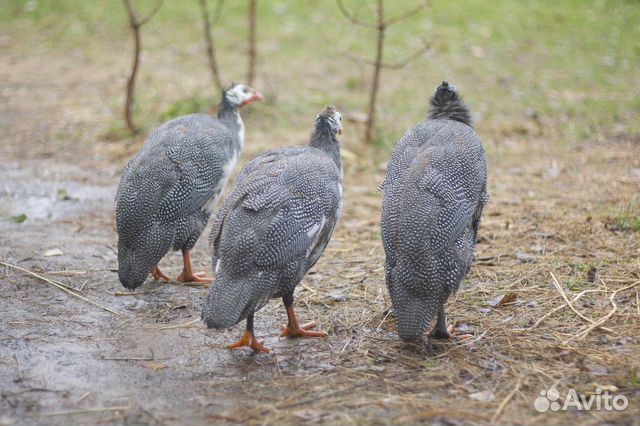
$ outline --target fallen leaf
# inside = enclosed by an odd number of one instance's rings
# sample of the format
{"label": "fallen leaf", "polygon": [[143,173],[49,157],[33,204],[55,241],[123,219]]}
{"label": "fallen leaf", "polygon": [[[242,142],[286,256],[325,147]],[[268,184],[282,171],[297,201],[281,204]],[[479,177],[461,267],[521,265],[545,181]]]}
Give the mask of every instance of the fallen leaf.
{"label": "fallen leaf", "polygon": [[462,333],[468,332],[473,330],[473,327],[466,323],[460,323],[462,324],[458,324],[455,326],[455,330]]}
{"label": "fallen leaf", "polygon": [[57,248],[52,249],[48,250],[47,250],[44,254],[45,257],[60,256],[64,254],[61,249]]}
{"label": "fallen leaf", "polygon": [[22,213],[22,214],[11,217],[11,220],[14,222],[19,224],[25,222],[28,218],[26,214]]}
{"label": "fallen leaf", "polygon": [[74,198],[70,196],[66,190],[67,189],[58,189],[57,194],[57,199],[60,201],[65,201],[74,200]]}
{"label": "fallen leaf", "polygon": [[490,305],[494,307],[499,306],[503,306],[507,304],[513,303],[517,298],[517,294],[515,293],[508,293],[508,294],[501,296],[498,297],[494,299],[490,302]]}
{"label": "fallen leaf", "polygon": [[603,391],[613,392],[617,392],[619,388],[614,385],[604,385],[596,383],[594,383],[594,386],[597,390],[598,388],[601,389]]}
{"label": "fallen leaf", "polygon": [[167,365],[159,362],[151,361],[153,362],[148,362],[143,364],[144,367],[149,368],[155,371],[163,369],[167,367]]}
{"label": "fallen leaf", "polygon": [[617,341],[616,340],[616,345],[626,345],[630,343],[633,343],[633,338],[629,336],[625,336],[623,337]]}
{"label": "fallen leaf", "polygon": [[320,420],[327,415],[326,413],[321,411],[310,409],[305,409],[303,410],[297,411],[293,413],[294,416],[306,422],[315,422]]}
{"label": "fallen leaf", "polygon": [[470,399],[477,400],[477,401],[488,402],[492,401],[495,399],[495,395],[492,391],[488,390],[472,393],[468,395]]}

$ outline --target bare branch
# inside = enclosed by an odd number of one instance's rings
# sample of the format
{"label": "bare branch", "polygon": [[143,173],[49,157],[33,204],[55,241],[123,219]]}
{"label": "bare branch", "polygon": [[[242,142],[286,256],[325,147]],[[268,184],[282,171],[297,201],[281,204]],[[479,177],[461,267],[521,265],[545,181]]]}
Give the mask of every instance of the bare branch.
{"label": "bare branch", "polygon": [[376,118],[376,104],[379,90],[382,71],[384,69],[400,69],[421,56],[426,51],[431,47],[425,42],[423,47],[408,56],[404,60],[394,63],[386,63],[384,60],[384,50],[386,30],[392,25],[408,18],[418,13],[428,6],[428,0],[422,0],[419,5],[397,16],[391,18],[385,19],[385,15],[384,0],[376,0],[375,5],[367,3],[376,19],[375,22],[368,22],[358,18],[347,10],[344,5],[343,0],[336,0],[341,13],[353,24],[375,30],[377,34],[375,58],[373,60],[352,55],[346,51],[339,51],[349,59],[358,63],[370,65],[374,68],[370,86],[367,119],[365,129],[364,142],[368,144],[372,141],[375,132]]}
{"label": "bare branch", "polygon": [[364,58],[359,56],[354,55],[345,50],[339,49],[338,52],[339,53],[343,55],[348,59],[355,63],[360,64],[374,65],[377,63],[373,60],[368,58]]}
{"label": "bare branch", "polygon": [[388,19],[384,21],[385,26],[389,26],[399,22],[408,18],[418,13],[424,9],[429,5],[428,0],[423,0],[419,5],[412,9],[404,13],[394,17]]}
{"label": "bare branch", "polygon": [[376,102],[378,93],[384,53],[384,43],[386,27],[384,23],[384,0],[378,0],[376,12],[377,12],[377,39],[376,58],[374,67],[374,71],[370,93],[368,112],[368,118],[365,130],[365,143],[367,144],[371,143],[375,129],[376,111]]}
{"label": "bare branch", "polygon": [[214,25],[218,22],[221,16],[221,12],[224,4],[224,0],[218,0],[216,9],[215,10],[213,19],[211,19],[211,24]]}
{"label": "bare branch", "polygon": [[[217,63],[211,29],[211,23],[208,11],[208,4],[207,0],[200,0],[201,10],[201,16],[205,40],[206,50],[210,71],[215,85],[221,90],[223,90],[223,84],[222,84]],[[218,7],[218,18],[221,7]],[[218,5],[222,5],[222,0],[220,0]]]}
{"label": "bare branch", "polygon": [[139,26],[142,26],[149,22],[158,11],[162,5],[163,4],[163,0],[158,0],[154,8],[150,11],[148,15],[141,20],[139,22]]}
{"label": "bare branch", "polygon": [[[431,49],[430,45],[425,44],[424,46],[418,49],[414,52],[401,61],[396,62],[392,63],[381,62],[380,66],[383,68],[395,70],[400,69],[417,59],[421,56],[427,51]],[[351,54],[351,53],[345,50],[341,49],[337,52],[343,55],[348,59],[355,63],[359,64],[363,64],[375,66],[377,61],[367,58],[366,58]]]}
{"label": "bare branch", "polygon": [[422,48],[418,49],[401,61],[389,64],[388,63],[384,63],[381,65],[383,68],[397,70],[395,69],[400,69],[406,66],[420,57],[427,51],[431,49],[430,45],[425,44]]}
{"label": "bare branch", "polygon": [[256,69],[256,18],[257,0],[249,0],[248,23],[248,37],[249,41],[248,54],[247,83],[251,86],[254,84]]}
{"label": "bare branch", "polygon": [[356,17],[348,11],[344,5],[343,0],[337,0],[338,6],[341,12],[345,17],[348,20],[353,23],[353,24],[372,29],[377,29],[377,25],[360,19]]}
{"label": "bare branch", "polygon": [[163,0],[158,0],[156,4],[146,17],[140,19],[130,0],[124,0],[130,23],[133,28],[139,28],[149,22],[158,11],[163,4]]}
{"label": "bare branch", "polygon": [[163,0],[158,0],[153,10],[144,18],[140,19],[133,6],[130,0],[123,0],[127,11],[130,26],[132,30],[134,38],[134,52],[132,65],[130,74],[127,80],[125,104],[124,113],[127,126],[131,132],[135,134],[139,131],[133,120],[133,110],[135,95],[135,86],[140,60],[140,56],[142,48],[142,41],[140,31],[141,27],[147,23],[157,12],[163,4]]}
{"label": "bare branch", "polygon": [[127,12],[129,18],[130,24],[133,27],[137,27],[139,24],[138,18],[136,13],[130,1],[131,0],[124,0],[124,2]]}

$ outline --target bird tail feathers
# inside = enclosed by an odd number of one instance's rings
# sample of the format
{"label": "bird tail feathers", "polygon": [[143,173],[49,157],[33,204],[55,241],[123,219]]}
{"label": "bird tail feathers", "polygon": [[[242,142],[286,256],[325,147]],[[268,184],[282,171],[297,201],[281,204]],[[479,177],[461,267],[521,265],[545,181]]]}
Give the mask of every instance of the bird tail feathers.
{"label": "bird tail feathers", "polygon": [[217,273],[216,278],[210,289],[204,304],[202,312],[202,320],[206,323],[209,328],[220,329],[229,328],[243,320],[250,314],[262,307],[268,300],[270,292],[263,294],[259,291],[261,286],[257,286],[255,281],[249,277],[235,278],[230,278],[221,273]]}

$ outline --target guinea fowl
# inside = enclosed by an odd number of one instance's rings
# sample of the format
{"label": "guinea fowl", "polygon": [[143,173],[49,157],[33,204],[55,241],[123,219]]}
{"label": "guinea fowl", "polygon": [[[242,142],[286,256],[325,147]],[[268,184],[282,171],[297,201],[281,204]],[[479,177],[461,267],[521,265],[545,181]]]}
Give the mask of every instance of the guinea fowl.
{"label": "guinea fowl", "polygon": [[326,333],[308,331],[315,323],[299,325],[293,307],[293,290],[322,254],[331,237],[341,212],[343,187],[339,142],[335,135],[341,133],[341,114],[328,106],[318,117],[308,146],[278,148],[263,153],[247,164],[239,174],[234,187],[216,214],[210,238],[213,251],[212,262],[215,272],[215,284],[211,287],[203,308],[202,317],[208,327],[218,329],[231,327],[246,318],[246,330],[242,338],[229,348],[248,346],[256,351],[269,352],[255,337],[253,331],[254,314],[271,298],[282,297],[288,316],[288,324],[283,330],[281,336],[296,337],[323,337]]}
{"label": "guinea fowl", "polygon": [[204,114],[192,114],[183,116],[164,123],[151,134],[138,154],[127,164],[118,188],[116,198],[116,219],[118,234],[118,272],[121,283],[128,289],[133,289],[141,285],[150,274],[156,279],[170,280],[158,267],[158,263],[170,249],[183,251],[184,270],[176,279],[182,282],[210,282],[211,278],[193,273],[190,252],[203,230],[229,178],[244,144],[244,125],[239,113],[239,108],[263,97],[260,93],[244,85],[234,84],[224,91],[217,118]]}
{"label": "guinea fowl", "polygon": [[476,237],[483,208],[487,200],[487,167],[484,149],[472,126],[469,111],[454,87],[443,81],[430,101],[431,105],[427,120],[408,131],[398,143],[388,164],[387,176],[382,186],[384,193],[382,216],[382,236],[386,257],[385,267],[386,281],[391,297],[397,322],[397,330],[402,340],[411,341],[419,339],[437,313],[437,322],[431,334],[434,338],[449,338],[443,306],[451,294],[455,293],[471,266]]}

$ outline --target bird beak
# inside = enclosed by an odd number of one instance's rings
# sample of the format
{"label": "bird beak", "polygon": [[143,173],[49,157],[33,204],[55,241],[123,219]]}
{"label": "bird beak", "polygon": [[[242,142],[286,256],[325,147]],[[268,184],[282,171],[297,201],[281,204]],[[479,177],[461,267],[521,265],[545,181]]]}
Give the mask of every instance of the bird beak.
{"label": "bird beak", "polygon": [[339,135],[342,135],[343,130],[341,126],[338,132]]}
{"label": "bird beak", "polygon": [[261,101],[264,99],[263,95],[259,92],[255,90],[252,89],[252,93],[251,97],[247,98],[242,104],[242,106],[244,106],[255,101]]}

